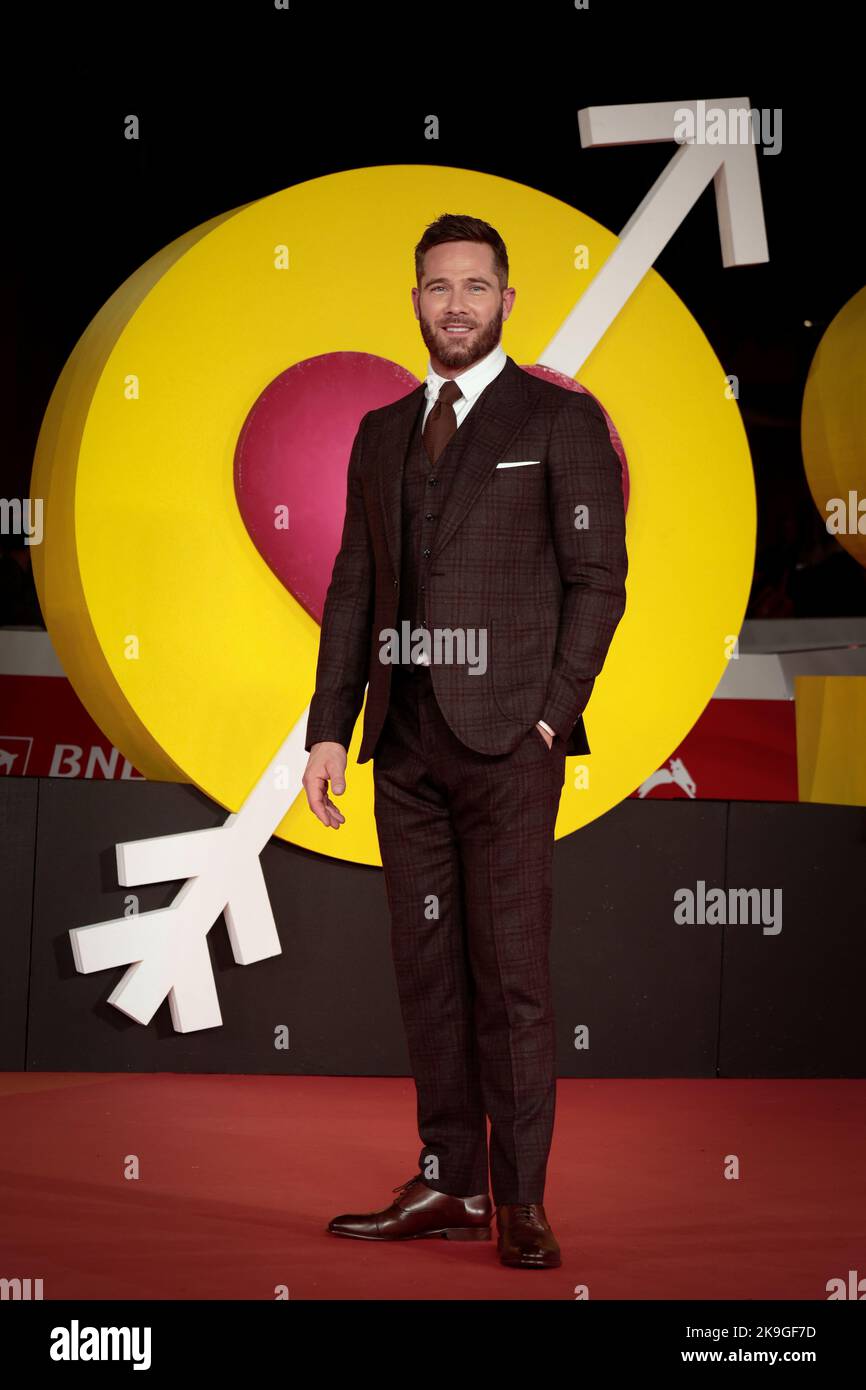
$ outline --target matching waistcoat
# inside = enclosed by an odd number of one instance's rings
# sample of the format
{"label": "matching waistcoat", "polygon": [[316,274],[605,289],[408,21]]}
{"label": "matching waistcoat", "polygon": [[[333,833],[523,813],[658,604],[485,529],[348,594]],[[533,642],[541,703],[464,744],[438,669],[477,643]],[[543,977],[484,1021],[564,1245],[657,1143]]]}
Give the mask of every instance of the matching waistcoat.
{"label": "matching waistcoat", "polygon": [[408,620],[410,634],[417,628],[426,626],[426,600],[429,583],[430,551],[454,471],[456,454],[453,445],[460,433],[459,427],[434,464],[430,462],[422,437],[422,423],[427,403],[423,400],[410,438],[403,472],[401,516],[402,541],[401,548],[400,601],[398,611],[398,631],[402,634],[402,623]]}

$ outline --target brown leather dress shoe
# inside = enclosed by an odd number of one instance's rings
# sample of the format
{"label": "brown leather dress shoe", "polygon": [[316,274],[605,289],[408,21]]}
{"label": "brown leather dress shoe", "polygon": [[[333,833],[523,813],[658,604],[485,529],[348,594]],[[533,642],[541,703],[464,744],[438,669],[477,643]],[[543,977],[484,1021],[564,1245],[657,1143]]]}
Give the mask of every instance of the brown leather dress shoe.
{"label": "brown leather dress shoe", "polygon": [[501,1262],[505,1265],[522,1268],[550,1268],[561,1266],[561,1252],[548,1221],[542,1204],[504,1204],[497,1208],[498,1250]]}
{"label": "brown leather dress shoe", "polygon": [[370,1240],[404,1240],[438,1236],[453,1240],[489,1240],[493,1208],[488,1194],[464,1198],[439,1193],[428,1186],[419,1174],[392,1190],[400,1195],[383,1211],[365,1214],[347,1214],[336,1217],[329,1222],[327,1229],[332,1234]]}

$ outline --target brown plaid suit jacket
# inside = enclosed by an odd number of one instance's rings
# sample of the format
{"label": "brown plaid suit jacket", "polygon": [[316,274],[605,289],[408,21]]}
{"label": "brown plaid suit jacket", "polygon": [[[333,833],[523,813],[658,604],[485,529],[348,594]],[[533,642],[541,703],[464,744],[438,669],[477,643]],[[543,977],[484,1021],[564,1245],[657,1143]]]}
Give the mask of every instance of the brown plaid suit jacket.
{"label": "brown plaid suit jacket", "polygon": [[[468,664],[433,664],[432,677],[437,702],[454,734],[474,751],[491,754],[510,753],[539,718],[565,740],[569,754],[590,752],[582,715],[626,604],[627,559],[621,469],[602,411],[592,398],[527,374],[508,356],[504,368],[479,396],[447,447],[458,452],[428,565],[426,619],[429,629],[485,629],[487,671],[473,674]],[[331,739],[347,747],[369,683],[359,764],[372,758],[388,710],[392,667],[380,660],[383,630],[397,628],[400,571],[402,473],[408,445],[426,391],[423,384],[397,402],[365,413],[358,428],[349,461],[345,521],[324,609],[315,687],[304,746]],[[586,526],[575,526],[577,507],[588,510]],[[506,461],[534,461],[523,468],[497,468]]]}

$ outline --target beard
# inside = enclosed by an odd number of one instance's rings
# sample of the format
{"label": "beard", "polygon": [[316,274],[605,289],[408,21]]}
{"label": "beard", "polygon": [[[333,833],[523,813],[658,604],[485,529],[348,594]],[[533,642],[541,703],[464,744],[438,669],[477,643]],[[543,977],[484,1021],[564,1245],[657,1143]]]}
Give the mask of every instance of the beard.
{"label": "beard", "polygon": [[[450,368],[466,368],[490,353],[500,340],[503,320],[501,304],[496,314],[485,324],[478,326],[473,319],[467,320],[473,330],[465,336],[451,337],[441,328],[436,328],[421,314],[419,320],[422,337],[428,351],[444,365]],[[463,319],[455,319],[459,324]]]}

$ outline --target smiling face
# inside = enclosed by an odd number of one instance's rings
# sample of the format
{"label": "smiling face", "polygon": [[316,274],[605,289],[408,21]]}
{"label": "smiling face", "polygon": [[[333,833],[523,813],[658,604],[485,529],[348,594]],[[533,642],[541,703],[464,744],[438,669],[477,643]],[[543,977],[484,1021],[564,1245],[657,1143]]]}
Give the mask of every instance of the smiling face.
{"label": "smiling face", "polygon": [[439,244],[426,251],[420,288],[412,288],[413,305],[434,370],[440,375],[453,378],[491,352],[500,340],[503,321],[510,315],[516,291],[512,287],[501,290],[495,269],[493,248],[485,242],[455,241]]}

